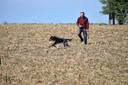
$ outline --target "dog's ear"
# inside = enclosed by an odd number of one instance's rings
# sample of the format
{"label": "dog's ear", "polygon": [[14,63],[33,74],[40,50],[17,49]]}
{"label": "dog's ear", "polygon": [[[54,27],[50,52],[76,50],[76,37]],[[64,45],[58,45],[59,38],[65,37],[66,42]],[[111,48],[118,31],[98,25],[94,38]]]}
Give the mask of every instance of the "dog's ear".
{"label": "dog's ear", "polygon": [[52,38],[52,35],[49,39],[49,42]]}
{"label": "dog's ear", "polygon": [[51,36],[49,39],[49,41],[53,40],[55,37],[56,36]]}
{"label": "dog's ear", "polygon": [[53,38],[57,38],[57,36],[53,36]]}
{"label": "dog's ear", "polygon": [[51,38],[54,38],[56,36],[51,36]]}

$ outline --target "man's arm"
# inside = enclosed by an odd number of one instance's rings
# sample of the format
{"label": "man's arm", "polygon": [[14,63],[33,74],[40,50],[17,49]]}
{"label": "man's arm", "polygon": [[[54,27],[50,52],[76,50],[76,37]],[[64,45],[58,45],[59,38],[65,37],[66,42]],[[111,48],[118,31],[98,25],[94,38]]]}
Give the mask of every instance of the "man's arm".
{"label": "man's arm", "polygon": [[89,21],[87,21],[86,24],[86,29],[89,30]]}
{"label": "man's arm", "polygon": [[89,21],[87,17],[86,19],[85,26],[87,33],[89,30]]}
{"label": "man's arm", "polygon": [[78,17],[76,24],[79,28],[79,19]]}

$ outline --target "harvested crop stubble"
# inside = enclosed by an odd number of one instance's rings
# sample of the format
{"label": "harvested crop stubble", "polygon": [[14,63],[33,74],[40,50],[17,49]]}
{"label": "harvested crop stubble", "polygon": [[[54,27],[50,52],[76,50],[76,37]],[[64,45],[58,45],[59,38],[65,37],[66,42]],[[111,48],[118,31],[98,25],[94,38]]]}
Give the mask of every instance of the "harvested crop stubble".
{"label": "harvested crop stubble", "polygon": [[[128,85],[128,25],[118,26],[120,25],[112,26],[104,25],[100,26],[98,25],[91,25],[90,29],[89,38],[89,42],[87,46],[85,46],[79,42],[79,40],[76,34],[77,27],[74,25],[59,25],[61,24],[55,25],[44,24],[42,25],[36,25],[32,24],[34,25],[0,25],[0,79],[1,85]],[[58,48],[48,48],[49,44],[50,45],[48,40],[51,35],[54,35],[67,38],[73,38],[73,40],[69,43],[71,47],[65,48],[62,47]]]}

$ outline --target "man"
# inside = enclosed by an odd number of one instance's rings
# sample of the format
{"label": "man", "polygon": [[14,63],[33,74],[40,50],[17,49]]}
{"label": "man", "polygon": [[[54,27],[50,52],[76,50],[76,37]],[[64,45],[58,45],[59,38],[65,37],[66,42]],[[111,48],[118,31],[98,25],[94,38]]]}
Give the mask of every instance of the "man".
{"label": "man", "polygon": [[[78,18],[76,23],[79,28],[78,31],[78,35],[82,43],[84,41],[85,46],[87,43],[87,38],[88,34],[87,36],[88,33],[87,33],[89,29],[89,22],[87,17],[85,17],[85,13],[84,12],[80,12],[80,17]],[[83,32],[83,36],[82,38],[82,34]]]}

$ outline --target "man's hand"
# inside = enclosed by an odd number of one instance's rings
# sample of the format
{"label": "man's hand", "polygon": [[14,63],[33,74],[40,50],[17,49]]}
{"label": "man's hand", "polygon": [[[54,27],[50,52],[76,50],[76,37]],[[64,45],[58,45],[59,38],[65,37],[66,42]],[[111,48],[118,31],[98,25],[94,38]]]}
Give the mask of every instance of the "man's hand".
{"label": "man's hand", "polygon": [[77,26],[80,27],[82,27],[82,25]]}
{"label": "man's hand", "polygon": [[89,33],[89,29],[85,29],[87,33],[88,31]]}
{"label": "man's hand", "polygon": [[89,29],[84,29],[84,31],[89,32]]}

